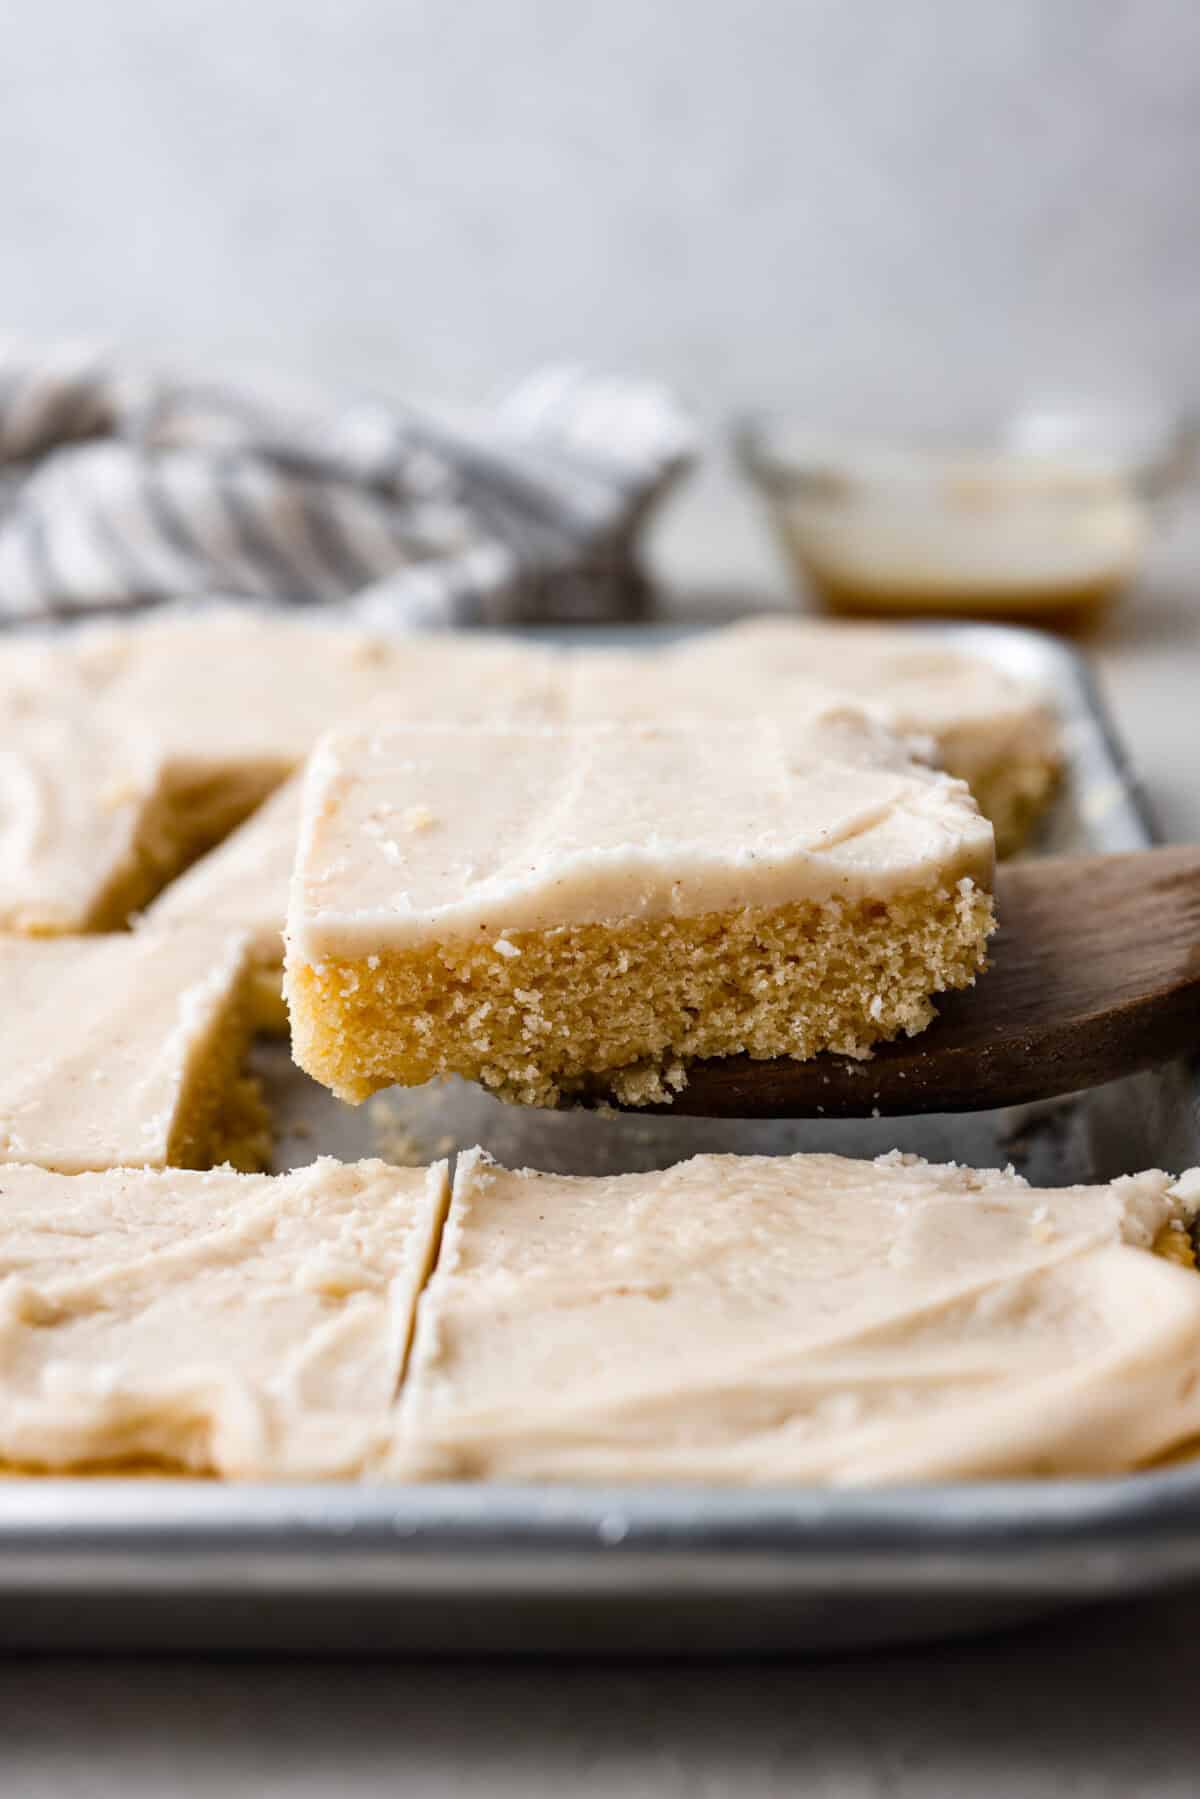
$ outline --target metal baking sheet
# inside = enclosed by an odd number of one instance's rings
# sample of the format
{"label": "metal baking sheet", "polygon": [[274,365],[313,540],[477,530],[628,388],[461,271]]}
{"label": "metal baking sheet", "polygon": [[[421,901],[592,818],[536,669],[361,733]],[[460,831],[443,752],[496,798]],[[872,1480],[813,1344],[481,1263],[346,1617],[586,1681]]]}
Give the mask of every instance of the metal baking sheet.
{"label": "metal baking sheet", "polygon": [[[18,1480],[0,1484],[0,1647],[464,1653],[770,1653],[878,1643],[972,1630],[1076,1603],[1200,1578],[1200,1464],[1110,1480],[979,1483],[865,1493],[653,1487],[248,1487],[179,1480]],[[1146,1166],[1182,1167],[1200,1160],[1200,1073],[1179,1065],[1119,1082],[1087,1096],[1004,1112],[897,1120],[762,1122],[535,1112],[507,1107],[459,1081],[381,1095],[356,1111],[339,1104],[294,1068],[282,1044],[255,1052],[279,1123],[277,1167],[300,1165],[320,1153],[418,1163],[479,1142],[507,1163],[582,1174],[659,1167],[699,1151],[878,1153],[897,1146],[935,1159],[1016,1167],[1039,1184],[1105,1179]],[[1084,665],[1070,649],[1034,633],[987,626],[924,627],[1042,685],[1062,719],[1069,773],[1034,851],[1137,849],[1153,839],[1153,823]],[[571,641],[591,644],[640,641],[633,633],[582,629]]]}

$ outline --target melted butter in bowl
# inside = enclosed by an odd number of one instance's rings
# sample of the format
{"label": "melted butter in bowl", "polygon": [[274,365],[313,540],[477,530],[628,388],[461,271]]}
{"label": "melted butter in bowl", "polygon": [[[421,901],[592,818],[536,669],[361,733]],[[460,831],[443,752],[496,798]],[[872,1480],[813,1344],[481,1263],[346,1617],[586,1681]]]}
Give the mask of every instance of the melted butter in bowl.
{"label": "melted butter in bowl", "polygon": [[738,435],[742,467],[763,494],[769,517],[797,579],[834,612],[873,616],[931,615],[1000,618],[1079,626],[1104,608],[1135,576],[1154,524],[1150,495],[1161,490],[1164,470],[1173,473],[1179,447],[1150,463],[1117,453],[1021,444],[981,450],[876,447],[812,442],[768,425],[746,425]]}

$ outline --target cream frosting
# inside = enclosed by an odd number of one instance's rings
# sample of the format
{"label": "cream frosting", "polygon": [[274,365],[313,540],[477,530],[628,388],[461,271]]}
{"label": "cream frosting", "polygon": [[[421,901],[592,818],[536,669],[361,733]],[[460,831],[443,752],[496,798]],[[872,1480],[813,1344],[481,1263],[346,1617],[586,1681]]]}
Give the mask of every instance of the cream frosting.
{"label": "cream frosting", "polygon": [[340,716],[353,713],[380,694],[396,661],[396,646],[384,640],[242,609],[216,607],[197,612],[168,610],[132,624],[98,625],[75,632],[66,646],[102,711],[140,717],[154,732],[167,758],[193,767],[267,765],[278,769],[280,779],[304,758],[317,734]]}
{"label": "cream frosting", "polygon": [[437,1270],[422,1299],[390,1471],[438,1477],[862,1484],[1123,1470],[1164,1454],[1200,1431],[1200,1276],[1149,1252],[1158,1234],[1196,1206],[1197,1178],[1150,1172],[1099,1186],[1037,1191],[1011,1173],[929,1165],[895,1153],[871,1163],[818,1155],[781,1158],[703,1156],[660,1172],[588,1179],[502,1170],[477,1151],[461,1159]]}
{"label": "cream frosting", "polygon": [[[704,701],[716,717],[769,708],[796,681],[819,684],[862,706],[902,736],[929,741],[948,770],[971,783],[1009,758],[1036,756],[1052,763],[1059,758],[1058,727],[1046,695],[986,660],[909,628],[761,617],[741,621],[721,631],[690,637],[666,652],[666,679],[673,705]],[[606,687],[617,687],[616,670],[599,679]]]}
{"label": "cream frosting", "polygon": [[29,1167],[0,1169],[0,1460],[58,1468],[146,1459],[238,1479],[314,1479],[353,1476],[385,1440],[407,1351],[415,1300],[429,1269],[446,1201],[446,1164],[427,1170],[399,1170],[373,1160],[347,1166],[324,1159],[282,1177],[121,1170],[68,1177]]}
{"label": "cream frosting", "polygon": [[874,898],[968,880],[987,886],[992,870],[992,834],[963,784],[913,764],[893,738],[852,710],[816,703],[784,728],[770,720],[707,728],[425,730],[350,728],[325,736],[310,762],[288,924],[289,955],[308,963],[387,947],[563,925],[670,916],[814,900]]}
{"label": "cream frosting", "polygon": [[544,709],[555,659],[531,646],[459,633],[384,636],[345,626],[314,623],[301,615],[265,613],[257,609],[214,606],[198,611],[169,609],[135,625],[89,627],[73,635],[70,654],[103,711],[141,718],[177,769],[267,767],[281,779],[303,761],[320,732],[375,705],[426,720],[490,713],[498,689],[508,693],[514,706]]}
{"label": "cream frosting", "polygon": [[194,1069],[211,1053],[216,1034],[228,1028],[230,1012],[239,1004],[248,948],[244,936],[214,927],[191,927],[175,931],[41,939],[0,936],[0,991],[3,995],[3,1043],[0,1049],[0,1163],[37,1163],[66,1174],[125,1165],[161,1167],[168,1161]]}
{"label": "cream frosting", "polygon": [[5,694],[0,726],[0,929],[39,934],[83,930],[103,921],[111,897],[121,891],[153,837],[164,784],[163,764],[151,736],[138,726],[96,717],[75,699],[52,688],[38,694],[10,689]]}

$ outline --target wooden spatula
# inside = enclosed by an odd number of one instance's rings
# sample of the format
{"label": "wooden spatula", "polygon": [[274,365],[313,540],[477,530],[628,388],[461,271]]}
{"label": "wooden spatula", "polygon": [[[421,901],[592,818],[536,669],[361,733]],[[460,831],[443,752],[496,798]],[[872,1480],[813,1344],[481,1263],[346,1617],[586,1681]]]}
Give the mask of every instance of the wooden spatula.
{"label": "wooden spatula", "polygon": [[1174,846],[1120,855],[1045,858],[1000,868],[995,885],[1000,929],[992,941],[990,967],[973,988],[938,1001],[939,1016],[921,1036],[880,1046],[865,1063],[828,1055],[806,1062],[735,1057],[692,1063],[687,1085],[669,1110],[677,1114],[738,1117],[849,1117],[980,1110],[1024,1103],[1089,1088],[1200,1049],[1200,846]]}

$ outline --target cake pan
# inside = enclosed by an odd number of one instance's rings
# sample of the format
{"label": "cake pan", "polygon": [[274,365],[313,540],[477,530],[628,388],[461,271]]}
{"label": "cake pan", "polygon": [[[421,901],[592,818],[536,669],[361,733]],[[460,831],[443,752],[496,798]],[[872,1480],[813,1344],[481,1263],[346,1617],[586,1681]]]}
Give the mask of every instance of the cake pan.
{"label": "cake pan", "polygon": [[[171,1479],[15,1479],[0,1483],[0,1646],[11,1649],[680,1655],[792,1653],[936,1637],[1017,1621],[1058,1607],[1200,1580],[1200,1462],[1115,1479],[959,1484],[880,1491],[454,1486],[239,1486]],[[879,1153],[895,1146],[941,1160],[1017,1166],[1038,1184],[1104,1179],[1142,1167],[1200,1163],[1200,1070],[1177,1064],[1071,1099],[1009,1112],[896,1120],[751,1122],[524,1112],[458,1083],[383,1095],[356,1111],[340,1105],[292,1066],[284,1046],[264,1045],[256,1055],[280,1124],[278,1166],[302,1164],[319,1152],[417,1162],[480,1142],[503,1161],[583,1174],[655,1167],[701,1151]],[[1061,720],[1069,767],[1035,851],[1123,851],[1154,841],[1154,824],[1085,665],[1073,651],[1038,634],[998,626],[921,627],[1042,685]],[[584,644],[649,643],[663,632],[582,630],[570,639]]]}

